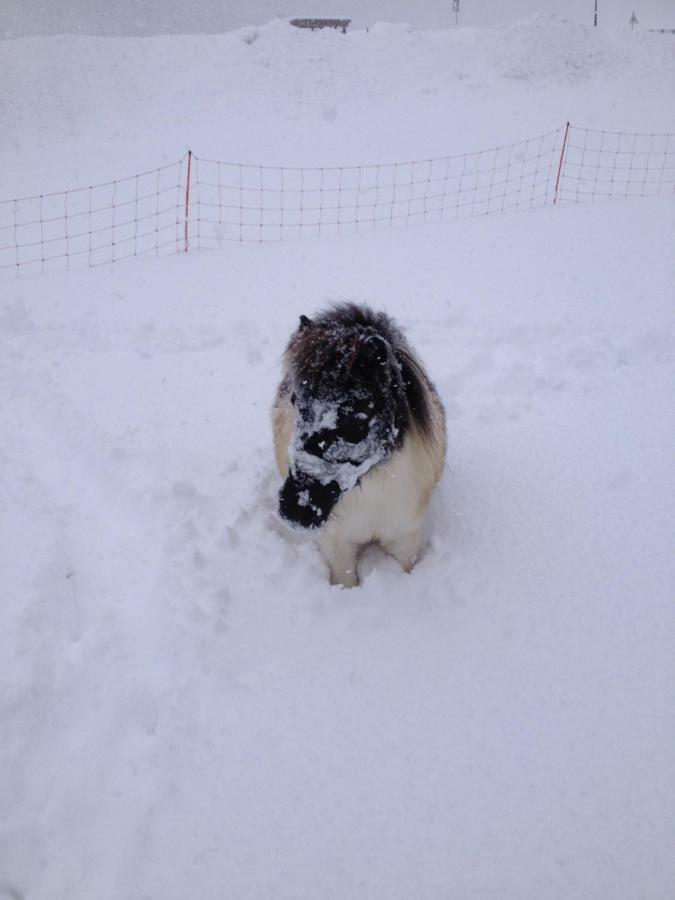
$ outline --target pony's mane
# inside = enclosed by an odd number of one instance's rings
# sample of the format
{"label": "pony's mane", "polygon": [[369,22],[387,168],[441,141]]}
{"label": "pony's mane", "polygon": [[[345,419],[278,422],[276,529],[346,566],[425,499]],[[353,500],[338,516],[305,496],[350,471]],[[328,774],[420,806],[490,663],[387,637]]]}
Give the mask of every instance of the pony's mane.
{"label": "pony's mane", "polygon": [[287,353],[296,377],[314,379],[320,371],[340,373],[346,380],[357,366],[364,373],[385,361],[378,353],[378,345],[386,358],[386,348],[382,347],[382,341],[390,348],[399,372],[405,396],[406,414],[428,440],[433,438],[432,412],[430,402],[433,387],[402,332],[389,316],[353,302],[336,304],[321,312],[312,321],[303,317],[299,328],[290,340]]}

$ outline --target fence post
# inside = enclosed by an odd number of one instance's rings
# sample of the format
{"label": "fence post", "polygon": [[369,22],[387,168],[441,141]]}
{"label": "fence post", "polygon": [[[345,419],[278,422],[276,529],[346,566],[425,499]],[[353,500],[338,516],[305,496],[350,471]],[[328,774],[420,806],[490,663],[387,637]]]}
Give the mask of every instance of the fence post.
{"label": "fence post", "polygon": [[189,249],[189,207],[190,197],[191,173],[192,151],[188,149],[187,170],[185,197],[184,230],[184,250],[186,254]]}
{"label": "fence post", "polygon": [[553,203],[555,204],[558,202],[560,181],[563,168],[565,154],[570,127],[570,123],[568,121],[566,124],[563,141],[559,163],[554,194]]}

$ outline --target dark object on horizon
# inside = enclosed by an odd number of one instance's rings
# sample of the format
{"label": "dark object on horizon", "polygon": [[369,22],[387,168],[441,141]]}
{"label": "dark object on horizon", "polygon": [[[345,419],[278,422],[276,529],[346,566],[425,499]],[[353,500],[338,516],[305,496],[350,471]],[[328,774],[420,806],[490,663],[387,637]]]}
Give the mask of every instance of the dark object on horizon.
{"label": "dark object on horizon", "polygon": [[312,30],[321,29],[328,27],[341,30],[343,34],[346,34],[347,29],[351,23],[351,19],[310,18],[297,18],[290,20],[290,24],[299,28],[308,28]]}

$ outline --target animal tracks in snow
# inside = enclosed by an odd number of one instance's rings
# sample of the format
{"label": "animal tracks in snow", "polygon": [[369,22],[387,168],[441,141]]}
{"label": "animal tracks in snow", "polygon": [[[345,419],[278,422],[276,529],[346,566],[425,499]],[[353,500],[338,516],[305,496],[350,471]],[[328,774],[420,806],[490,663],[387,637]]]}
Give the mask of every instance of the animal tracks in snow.
{"label": "animal tracks in snow", "polygon": [[[225,627],[230,602],[241,597],[262,581],[271,588],[287,575],[287,566],[301,555],[315,556],[314,547],[296,539],[273,515],[276,504],[277,478],[272,469],[271,450],[266,449],[258,454],[261,459],[268,453],[268,465],[259,464],[253,474],[249,468],[242,477],[242,465],[235,459],[225,467],[217,484],[208,492],[184,481],[176,481],[163,495],[168,535],[165,551],[165,573],[171,580],[176,597],[189,598],[187,615],[194,622],[204,622],[221,629]],[[272,557],[267,551],[272,543],[277,546]],[[314,565],[321,565],[317,557]]]}

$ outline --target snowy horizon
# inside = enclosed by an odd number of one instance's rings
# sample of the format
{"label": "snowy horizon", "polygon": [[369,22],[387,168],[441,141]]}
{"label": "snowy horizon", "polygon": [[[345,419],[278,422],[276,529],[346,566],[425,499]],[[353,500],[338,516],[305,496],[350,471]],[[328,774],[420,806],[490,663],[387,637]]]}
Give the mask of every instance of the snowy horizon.
{"label": "snowy horizon", "polygon": [[[0,13],[0,39],[70,33],[123,36],[195,33],[221,33],[252,25],[262,25],[277,18],[288,19],[306,16],[350,18],[354,29],[361,29],[383,22],[405,22],[419,29],[443,29],[455,26],[452,0],[428,0],[423,4],[412,3],[408,0],[362,0],[354,6],[344,1],[328,3],[324,0],[307,0],[289,5],[272,0],[251,0],[247,2],[223,3],[218,0],[205,0],[195,7],[184,3],[167,3],[161,0],[122,0],[111,6],[98,0],[70,0],[49,6],[38,0],[5,0],[4,9]],[[500,0],[460,0],[458,24],[462,27],[501,27],[538,13],[555,14],[591,28],[594,21],[594,0],[511,0],[507,6]],[[675,11],[671,0],[598,0],[598,27],[614,29],[628,27],[632,13],[636,14],[639,28],[675,28]]]}

